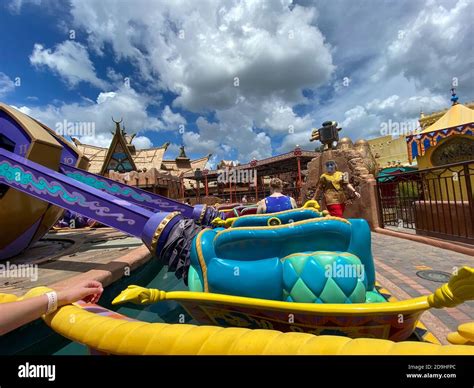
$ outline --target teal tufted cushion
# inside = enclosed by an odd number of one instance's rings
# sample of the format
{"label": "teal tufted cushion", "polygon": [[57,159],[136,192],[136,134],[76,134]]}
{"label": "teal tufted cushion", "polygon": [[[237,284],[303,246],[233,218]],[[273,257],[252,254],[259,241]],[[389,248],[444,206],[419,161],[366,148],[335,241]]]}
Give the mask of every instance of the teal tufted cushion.
{"label": "teal tufted cushion", "polygon": [[288,256],[282,259],[283,265],[283,298],[287,301],[305,303],[364,303],[366,299],[366,291],[363,267],[358,257],[350,253],[317,251],[309,253],[299,253]]}

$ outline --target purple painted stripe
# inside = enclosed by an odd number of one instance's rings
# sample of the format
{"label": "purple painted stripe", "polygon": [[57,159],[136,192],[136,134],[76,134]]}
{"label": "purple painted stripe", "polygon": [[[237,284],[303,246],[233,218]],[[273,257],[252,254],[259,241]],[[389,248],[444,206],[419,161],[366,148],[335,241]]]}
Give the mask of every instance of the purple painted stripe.
{"label": "purple painted stripe", "polygon": [[[156,194],[128,185],[118,182],[102,176],[91,173],[87,171],[70,166],[62,163],[60,168],[62,173],[69,174],[79,174],[83,177],[92,179],[101,183],[107,187],[114,190],[113,195],[143,207],[154,209],[155,211],[168,212],[178,211],[185,217],[191,218],[193,214],[193,207],[167,197]],[[119,191],[128,191],[130,195],[124,195]],[[103,189],[99,189],[105,192],[110,192]]]}
{"label": "purple painted stripe", "polygon": [[144,226],[154,213],[123,200],[84,184],[52,170],[0,148],[0,164],[5,171],[0,171],[0,182],[8,185],[18,190],[53,204],[88,217],[132,235],[141,237]]}

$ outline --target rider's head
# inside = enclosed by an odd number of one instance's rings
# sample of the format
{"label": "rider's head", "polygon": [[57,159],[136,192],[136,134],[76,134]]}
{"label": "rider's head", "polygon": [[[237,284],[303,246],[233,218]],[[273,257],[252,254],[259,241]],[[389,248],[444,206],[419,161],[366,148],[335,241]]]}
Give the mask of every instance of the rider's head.
{"label": "rider's head", "polygon": [[279,192],[281,192],[283,188],[283,183],[281,179],[277,178],[272,178],[270,181],[270,188],[272,193]]}

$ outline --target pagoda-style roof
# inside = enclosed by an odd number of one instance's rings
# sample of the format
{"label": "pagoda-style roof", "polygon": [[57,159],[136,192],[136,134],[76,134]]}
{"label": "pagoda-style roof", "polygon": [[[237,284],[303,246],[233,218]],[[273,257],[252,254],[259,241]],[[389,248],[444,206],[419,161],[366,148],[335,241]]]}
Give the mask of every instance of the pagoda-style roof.
{"label": "pagoda-style roof", "polygon": [[83,144],[78,139],[74,138],[72,139],[76,146],[89,160],[89,166],[88,171],[93,172],[91,173],[99,174],[101,170],[104,163],[108,148],[106,148]]}
{"label": "pagoda-style roof", "polygon": [[458,103],[454,103],[449,110],[445,113],[435,122],[419,133],[411,135],[406,137],[408,156],[410,163],[417,157],[424,155],[427,149],[436,145],[445,138],[454,135],[461,135],[465,134],[470,135],[474,135],[474,110],[469,108],[464,105]]}
{"label": "pagoda-style roof", "polygon": [[[141,170],[155,168],[160,171],[165,151],[170,143],[166,143],[159,147],[138,150],[131,156],[137,169]],[[78,149],[88,158],[90,162],[89,171],[98,174],[100,173],[105,162],[107,153],[109,148],[100,147],[84,144],[77,139],[74,138],[73,140]]]}
{"label": "pagoda-style roof", "polygon": [[136,167],[141,170],[155,168],[160,171],[165,151],[167,150],[169,143],[166,143],[159,147],[137,150],[135,155],[133,157]]}

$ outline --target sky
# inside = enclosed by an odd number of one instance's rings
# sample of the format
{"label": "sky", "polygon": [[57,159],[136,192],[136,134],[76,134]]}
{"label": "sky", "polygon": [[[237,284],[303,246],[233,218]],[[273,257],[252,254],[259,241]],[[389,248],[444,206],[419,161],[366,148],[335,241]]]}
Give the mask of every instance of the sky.
{"label": "sky", "polygon": [[210,166],[223,159],[245,162],[290,151],[297,146],[310,150],[316,146],[309,142],[311,130],[328,120],[336,120],[342,128],[340,135],[356,139],[380,136],[390,123],[408,128],[415,127],[421,111],[427,113],[450,107],[450,90],[454,82],[460,102],[474,101],[474,0],[330,0],[246,0],[0,0],[0,101],[13,106],[57,130],[71,124],[77,128],[75,136],[85,143],[108,147],[114,126],[112,119],[122,119],[127,133],[135,133],[136,148],[147,148],[171,142],[165,158],[174,158],[183,144],[189,157],[196,158],[211,153]]}

